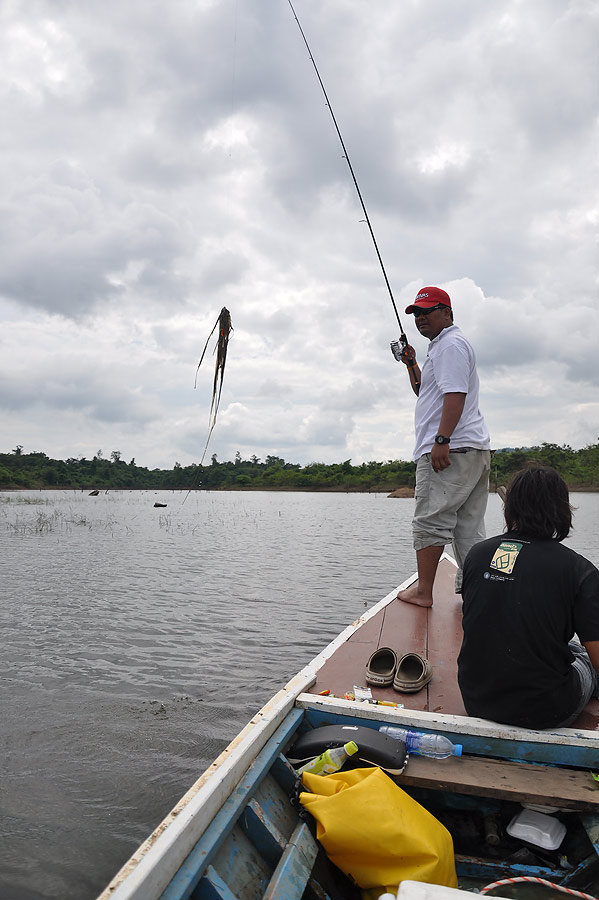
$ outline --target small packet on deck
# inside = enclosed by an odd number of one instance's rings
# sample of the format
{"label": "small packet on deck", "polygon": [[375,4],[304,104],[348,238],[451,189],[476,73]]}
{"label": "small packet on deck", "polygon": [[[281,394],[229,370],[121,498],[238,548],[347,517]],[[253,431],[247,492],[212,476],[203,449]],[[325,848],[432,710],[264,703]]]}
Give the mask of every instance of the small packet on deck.
{"label": "small packet on deck", "polygon": [[370,688],[356,685],[355,684],[353,690],[355,701],[372,701],[372,693]]}

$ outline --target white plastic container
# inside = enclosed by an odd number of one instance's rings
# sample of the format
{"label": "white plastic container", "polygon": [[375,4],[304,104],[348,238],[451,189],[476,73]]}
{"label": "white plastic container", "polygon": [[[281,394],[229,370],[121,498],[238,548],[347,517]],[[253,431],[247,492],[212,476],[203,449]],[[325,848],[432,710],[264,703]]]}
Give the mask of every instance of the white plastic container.
{"label": "white plastic container", "polygon": [[549,815],[529,809],[524,809],[514,816],[507,827],[507,833],[513,837],[523,840],[547,850],[555,850],[560,846],[566,833],[566,826],[557,819]]}

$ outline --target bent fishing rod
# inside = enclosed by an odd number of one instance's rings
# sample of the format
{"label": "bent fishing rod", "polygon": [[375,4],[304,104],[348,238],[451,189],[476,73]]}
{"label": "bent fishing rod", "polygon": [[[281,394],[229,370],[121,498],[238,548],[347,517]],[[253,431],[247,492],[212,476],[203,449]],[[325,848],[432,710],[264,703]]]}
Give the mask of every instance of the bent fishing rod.
{"label": "bent fishing rod", "polygon": [[408,341],[400,319],[397,307],[374,232],[350,158],[320,73],[304,32],[291,0],[287,0],[298,27],[324,96],[326,105],[329,111],[337,134],[343,150],[343,157],[347,162],[351,175],[372,240],[400,331],[400,340],[391,342],[391,349],[395,358],[399,361],[405,362],[408,367],[410,380],[414,387],[419,387],[419,382],[416,375],[416,362],[405,354],[408,346]]}

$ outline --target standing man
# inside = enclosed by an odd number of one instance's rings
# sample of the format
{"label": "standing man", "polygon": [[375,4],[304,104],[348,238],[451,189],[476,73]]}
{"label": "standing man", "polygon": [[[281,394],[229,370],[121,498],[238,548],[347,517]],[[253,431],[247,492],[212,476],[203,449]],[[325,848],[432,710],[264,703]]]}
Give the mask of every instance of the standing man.
{"label": "standing man", "polygon": [[412,525],[414,546],[417,558],[418,582],[396,595],[399,600],[425,607],[433,605],[432,588],[439,560],[446,544],[452,543],[459,569],[456,579],[456,592],[461,590],[461,572],[466,555],[472,546],[485,538],[484,519],[487,504],[490,463],[490,437],[479,409],[479,382],[474,351],[453,320],[450,296],[439,287],[429,286],[420,290],[413,304],[406,308],[406,314],[414,314],[417,330],[430,341],[422,371],[418,367],[414,348],[409,346],[402,352],[402,360],[408,368],[412,387],[417,396],[415,415],[416,506]]}

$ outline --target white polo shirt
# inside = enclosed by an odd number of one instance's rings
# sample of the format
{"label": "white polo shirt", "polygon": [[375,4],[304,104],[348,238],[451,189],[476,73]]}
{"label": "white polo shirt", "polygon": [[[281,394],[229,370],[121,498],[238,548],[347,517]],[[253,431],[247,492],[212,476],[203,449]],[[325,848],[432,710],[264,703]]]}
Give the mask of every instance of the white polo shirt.
{"label": "white polo shirt", "polygon": [[466,393],[463,413],[451,437],[450,450],[467,447],[484,450],[490,449],[490,437],[479,407],[479,385],[474,350],[456,325],[451,325],[430,341],[425,362],[421,369],[421,384],[415,410],[415,433],[416,437],[414,460],[431,451],[436,436],[439,432],[444,394],[453,392]]}

